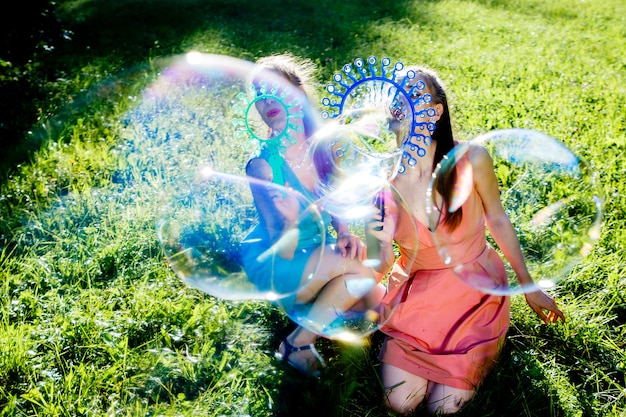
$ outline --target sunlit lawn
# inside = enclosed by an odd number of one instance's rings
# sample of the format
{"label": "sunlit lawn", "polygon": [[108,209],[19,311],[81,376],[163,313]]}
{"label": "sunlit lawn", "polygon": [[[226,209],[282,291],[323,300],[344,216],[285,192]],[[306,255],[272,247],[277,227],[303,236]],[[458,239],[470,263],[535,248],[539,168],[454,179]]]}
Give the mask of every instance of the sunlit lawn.
{"label": "sunlit lawn", "polygon": [[559,139],[593,167],[605,198],[602,234],[594,250],[551,290],[569,319],[565,324],[542,326],[520,296],[513,296],[512,327],[500,362],[462,416],[624,416],[626,412],[626,212],[625,159],[626,115],[626,4],[622,1],[409,1],[285,2],[277,1],[58,1],[58,18],[73,31],[73,40],[41,60],[59,68],[55,78],[41,80],[51,94],[41,110],[42,118],[23,139],[37,148],[2,185],[0,196],[0,410],[2,416],[182,415],[319,416],[388,416],[381,400],[376,358],[381,336],[374,333],[362,347],[323,340],[320,346],[330,365],[319,381],[305,380],[273,359],[273,352],[292,325],[280,310],[263,301],[223,301],[185,286],[172,271],[159,245],[155,226],[167,197],[179,181],[172,167],[188,153],[196,157],[221,150],[198,140],[211,132],[218,138],[222,127],[211,124],[211,101],[199,106],[197,113],[162,113],[149,120],[135,116],[152,114],[140,94],[158,73],[162,58],[193,50],[251,59],[288,50],[318,63],[319,94],[344,63],[374,55],[410,63],[423,63],[437,70],[447,85],[457,139],[469,139],[488,130],[518,127],[537,130]]}

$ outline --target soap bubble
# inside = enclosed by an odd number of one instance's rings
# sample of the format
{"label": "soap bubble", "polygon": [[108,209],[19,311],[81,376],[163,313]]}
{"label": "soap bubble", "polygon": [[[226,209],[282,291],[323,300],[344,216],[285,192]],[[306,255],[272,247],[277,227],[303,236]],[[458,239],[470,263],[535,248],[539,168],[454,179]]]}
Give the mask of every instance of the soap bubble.
{"label": "soap bubble", "polygon": [[[298,243],[300,236],[298,227],[306,227],[314,247],[323,247],[325,242],[325,226],[315,205],[295,191],[272,183],[235,175],[216,172],[207,167],[198,172],[195,178],[189,180],[189,186],[178,190],[172,197],[170,204],[165,207],[158,228],[159,239],[171,267],[186,284],[216,297],[227,299],[259,299],[276,300],[293,295],[307,285],[315,270],[308,276],[298,276],[302,271],[293,270],[289,262],[280,261],[282,250]],[[279,239],[272,244],[266,235],[265,228],[259,224],[257,211],[251,193],[253,187],[263,188],[275,199],[280,199],[303,209],[296,223]],[[294,257],[310,257],[309,248],[299,248]]]}
{"label": "soap bubble", "polygon": [[[359,237],[364,242],[371,241],[370,248],[376,246],[372,237],[367,232],[367,225],[378,211],[382,216],[385,197],[391,188],[388,178],[399,160],[389,156],[390,152],[375,148],[381,135],[375,117],[369,124],[367,118],[360,118],[354,123],[330,124],[312,138],[311,151],[318,176],[318,204],[320,208],[348,225],[352,234]],[[368,257],[366,263],[370,266],[376,267],[379,262],[375,257]],[[394,137],[393,153],[398,150]]]}
{"label": "soap bubble", "polygon": [[[346,297],[351,297],[355,302],[347,308],[327,305],[317,299],[310,303],[300,303],[285,311],[290,318],[301,326],[327,338],[353,343],[362,341],[364,337],[379,329],[393,313],[399,302],[399,296],[387,296],[389,271],[384,269],[381,261],[383,255],[379,241],[370,233],[376,225],[370,224],[372,216],[378,209],[375,205],[384,206],[384,215],[397,221],[398,217],[411,218],[410,210],[398,191],[389,183],[381,184],[381,178],[362,176],[362,181],[355,181],[360,177],[351,177],[349,181],[342,183],[336,194],[331,193],[317,202],[321,209],[326,209],[326,203],[336,207],[335,216],[347,226],[350,233],[361,238],[367,245],[367,254],[362,264],[372,270],[373,274],[346,277],[338,284],[345,287]],[[417,247],[412,251],[406,248],[405,259],[405,266],[409,269],[417,253]],[[403,225],[412,236],[417,234],[416,223]],[[343,205],[335,204],[334,199],[341,199],[342,194],[345,198]],[[328,285],[337,285],[331,281]]]}
{"label": "soap bubble", "polygon": [[[480,136],[465,144],[457,145],[444,159],[435,171],[429,186],[429,225],[434,234],[442,259],[464,281],[471,286],[487,293],[502,295],[530,292],[553,287],[569,273],[592,249],[600,234],[602,204],[595,178],[588,165],[558,140],[536,131],[521,129],[496,130]],[[469,262],[467,258],[467,237],[460,226],[450,235],[441,221],[472,202],[474,174],[469,158],[474,145],[484,146],[493,159],[496,177],[500,187],[502,204],[517,234],[527,267],[535,284],[520,285],[510,266],[506,263],[508,282],[497,282],[485,272],[491,267]],[[436,188],[447,181],[452,190],[448,204],[443,204]],[[492,246],[498,247],[489,234],[488,239]]]}
{"label": "soap bubble", "polygon": [[[140,94],[133,98],[137,104],[126,114],[124,131],[126,159],[134,178],[146,179],[159,193],[158,233],[169,263],[185,283],[215,296],[226,299],[259,298],[277,299],[295,294],[307,279],[299,280],[301,271],[293,270],[284,262],[268,271],[290,239],[297,241],[298,228],[294,228],[275,244],[269,244],[270,238],[260,232],[262,220],[257,212],[250,189],[255,187],[280,196],[279,200],[297,200],[305,219],[299,219],[301,227],[308,220],[308,251],[324,245],[326,227],[310,198],[282,185],[281,156],[316,118],[304,93],[277,73],[260,67],[249,61],[227,56],[192,52],[156,62],[153,77]],[[260,179],[273,180],[274,184],[246,178],[246,167],[250,159],[259,156],[267,160],[270,172]],[[248,269],[245,256],[253,246],[257,249],[265,242],[267,251],[252,275]],[[258,244],[252,246],[249,236],[255,236]],[[269,214],[280,218],[274,206]]]}
{"label": "soap bubble", "polygon": [[[329,192],[339,181],[356,175],[374,176],[386,181],[394,175],[398,168],[402,152],[397,136],[389,127],[387,118],[383,112],[369,110],[357,110],[347,112],[330,121],[311,137],[311,152],[316,165],[321,193]],[[377,185],[383,183],[376,180]]]}
{"label": "soap bubble", "polygon": [[[331,123],[311,138],[311,146],[310,150],[318,176],[317,185],[319,198],[317,203],[322,210],[350,225],[351,232],[363,241],[372,240],[365,225],[370,222],[376,212],[382,213],[384,198],[391,188],[388,179],[397,167],[400,155],[395,135],[381,127],[379,113],[359,112],[339,116],[338,123]],[[377,259],[367,257],[368,266],[377,266]],[[393,136],[387,141],[380,140],[386,135]]]}

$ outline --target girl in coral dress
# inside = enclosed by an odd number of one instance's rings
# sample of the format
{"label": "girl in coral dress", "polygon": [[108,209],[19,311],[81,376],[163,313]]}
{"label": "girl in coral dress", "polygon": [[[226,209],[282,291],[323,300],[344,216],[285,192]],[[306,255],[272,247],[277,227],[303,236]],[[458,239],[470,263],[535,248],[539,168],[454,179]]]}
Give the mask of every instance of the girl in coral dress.
{"label": "girl in coral dress", "polygon": [[[385,254],[385,266],[392,267],[388,288],[388,299],[400,299],[398,306],[381,329],[386,335],[380,354],[382,379],[385,389],[385,401],[389,408],[403,415],[411,414],[424,400],[430,413],[448,414],[457,412],[472,398],[477,387],[495,364],[505,339],[510,319],[509,297],[481,292],[463,281],[440,258],[434,235],[428,227],[426,192],[435,167],[455,145],[453,138],[446,96],[440,80],[433,71],[423,68],[408,68],[417,74],[411,84],[422,81],[426,84],[423,90],[411,89],[411,94],[431,94],[432,100],[428,106],[436,110],[431,121],[437,123],[429,146],[419,148],[406,147],[405,159],[410,161],[392,182],[410,209],[396,217],[387,216],[376,224],[384,228],[376,233]],[[506,285],[507,280],[503,261],[486,240],[485,226],[513,268],[521,285],[532,283],[513,227],[500,202],[498,185],[490,155],[482,146],[472,145],[457,164],[457,173],[462,164],[470,164],[473,172],[473,187],[461,208],[452,213],[442,214],[439,220],[437,234],[443,229],[447,237],[446,244],[456,253],[461,253],[463,264],[469,268],[478,269],[496,285]],[[546,323],[566,320],[552,297],[541,290],[525,294],[527,303]],[[444,187],[438,196],[448,203],[452,191]],[[396,242],[401,256],[394,261],[392,241]],[[417,245],[417,259],[411,258]],[[413,234],[416,226],[419,234]]]}

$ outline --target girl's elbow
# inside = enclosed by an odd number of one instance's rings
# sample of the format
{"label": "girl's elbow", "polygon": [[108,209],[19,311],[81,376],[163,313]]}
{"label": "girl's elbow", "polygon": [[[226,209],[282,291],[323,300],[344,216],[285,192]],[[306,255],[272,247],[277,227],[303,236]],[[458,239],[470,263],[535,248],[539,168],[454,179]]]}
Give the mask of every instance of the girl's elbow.
{"label": "girl's elbow", "polygon": [[486,215],[486,223],[487,227],[490,231],[494,230],[498,230],[506,227],[510,225],[511,223],[506,213],[502,213],[497,215]]}

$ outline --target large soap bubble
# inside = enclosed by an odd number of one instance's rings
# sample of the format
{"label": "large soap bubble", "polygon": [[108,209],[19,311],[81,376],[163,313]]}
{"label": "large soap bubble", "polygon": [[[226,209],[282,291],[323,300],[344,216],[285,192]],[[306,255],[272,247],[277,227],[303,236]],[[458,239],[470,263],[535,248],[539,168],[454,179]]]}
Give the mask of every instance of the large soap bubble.
{"label": "large soap bubble", "polygon": [[[567,276],[574,266],[590,253],[600,234],[602,206],[595,177],[587,164],[556,139],[536,131],[520,129],[494,131],[478,137],[468,143],[456,146],[444,159],[435,171],[429,186],[429,225],[435,236],[441,257],[465,283],[484,292],[502,295],[528,292],[552,287]],[[466,243],[461,231],[449,234],[441,220],[462,208],[473,196],[474,173],[470,162],[473,145],[480,145],[486,148],[493,160],[496,175],[501,191],[501,202],[517,233],[527,266],[535,284],[520,285],[510,266],[506,262],[508,282],[496,282],[486,272],[484,268],[474,267],[464,259]],[[447,202],[443,204],[439,187],[446,183],[452,191]],[[496,247],[489,235],[488,240]]]}
{"label": "large soap bubble", "polygon": [[[130,162],[160,192],[159,237],[169,263],[185,283],[215,296],[227,299],[256,298],[277,299],[292,295],[306,284],[307,277],[301,278],[302,262],[279,262],[285,247],[298,245],[295,256],[306,256],[302,252],[325,246],[326,227],[310,196],[288,187],[284,178],[284,153],[304,131],[307,123],[315,117],[304,93],[276,72],[264,69],[250,62],[232,57],[193,52],[158,62],[155,78],[136,99],[138,104],[127,114],[124,132]],[[254,188],[269,196],[264,203],[290,202],[300,214],[296,225],[281,224],[288,232],[280,239],[261,233],[267,218],[262,219],[252,198]],[[246,176],[248,162],[255,157],[267,161],[268,173],[255,172],[256,180]],[[251,247],[261,251],[255,254],[256,264],[251,272],[247,256]],[[279,208],[266,205],[265,216],[280,218]]]}
{"label": "large soap bubble", "polygon": [[[297,304],[292,308],[285,310],[288,316],[298,324],[324,337],[353,343],[361,341],[366,336],[376,331],[386,322],[396,309],[399,301],[398,297],[385,296],[388,292],[388,275],[390,271],[383,269],[384,259],[379,242],[371,233],[376,226],[371,220],[376,211],[384,207],[383,215],[397,221],[398,217],[410,218],[410,210],[399,192],[388,182],[382,183],[381,179],[374,176],[363,175],[349,177],[343,181],[331,192],[318,200],[317,205],[322,209],[332,208],[334,216],[347,226],[350,233],[358,237],[367,244],[367,254],[362,264],[372,270],[373,274],[346,277],[341,283],[353,303],[345,308],[336,306],[326,305],[317,301]],[[409,249],[405,254],[406,263],[409,267],[417,254],[417,248],[412,253]],[[417,234],[416,224],[412,224],[414,229],[408,233]]]}
{"label": "large soap bubble", "polygon": [[393,138],[393,151],[383,145],[386,141],[379,140],[386,135],[396,135],[381,126],[378,112],[365,112],[357,111],[358,115],[351,112],[338,117],[339,123],[330,123],[319,132],[313,136],[310,151],[316,167],[319,201],[320,208],[349,225],[352,234],[361,238],[367,245],[369,254],[365,262],[368,266],[377,267],[380,263],[374,249],[379,243],[368,233],[369,225],[375,214],[384,215],[385,195],[389,195],[392,188],[388,178],[397,167],[398,160],[390,156],[399,149]]}
{"label": "large soap bubble", "polygon": [[[375,188],[381,189],[397,169],[401,150],[395,140],[395,134],[387,129],[378,112],[365,112],[360,111],[348,113],[339,117],[319,130],[311,139],[310,151],[315,164],[318,177],[318,191],[321,196],[337,193],[337,189],[341,189],[357,196],[360,183],[365,185],[362,198],[371,199],[370,192]],[[350,204],[349,200],[344,201],[337,200],[338,205]]]}
{"label": "large soap bubble", "polygon": [[[324,223],[314,204],[299,193],[279,185],[246,177],[216,172],[206,166],[190,181],[188,186],[175,193],[169,205],[164,208],[163,215],[158,227],[158,235],[170,265],[185,283],[211,295],[225,299],[262,299],[275,300],[294,295],[304,287],[315,272],[315,268],[308,276],[295,276],[301,272],[280,261],[281,253],[297,245],[300,238],[299,226],[307,224],[307,229],[316,245],[323,248],[325,242]],[[292,205],[296,211],[300,207],[304,208],[296,222],[278,239],[272,242],[260,224],[251,191],[254,187],[263,188],[274,198]],[[308,248],[300,248],[293,257],[309,257]]]}
{"label": "large soap bubble", "polygon": [[367,176],[376,177],[381,180],[374,180],[376,185],[382,185],[398,171],[402,150],[396,132],[390,129],[388,116],[383,112],[371,109],[348,111],[334,119],[321,128],[311,139],[311,152],[316,165],[319,182],[320,192],[325,195],[342,180],[354,176]]}

